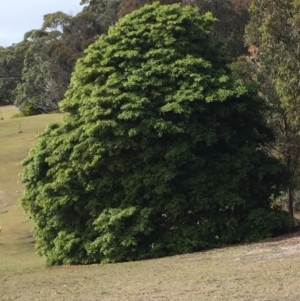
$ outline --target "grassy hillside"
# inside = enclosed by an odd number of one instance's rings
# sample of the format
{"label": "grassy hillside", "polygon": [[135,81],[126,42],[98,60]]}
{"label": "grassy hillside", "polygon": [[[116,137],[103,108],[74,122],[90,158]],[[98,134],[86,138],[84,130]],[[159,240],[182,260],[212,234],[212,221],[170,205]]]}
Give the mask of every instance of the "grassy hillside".
{"label": "grassy hillside", "polygon": [[[21,170],[18,164],[27,154],[34,141],[37,134],[44,129],[49,122],[58,122],[62,120],[62,115],[57,114],[13,119],[8,118],[17,112],[14,107],[4,107],[2,111],[4,119],[0,121],[0,223],[2,230],[0,237],[0,300],[105,300],[110,301],[115,300],[142,301],[155,300],[159,301],[166,300],[172,301],[179,300],[187,301],[202,300],[300,300],[300,293],[298,289],[300,257],[300,239],[297,233],[289,237],[280,238],[275,241],[227,248],[205,252],[145,261],[121,264],[46,268],[43,259],[35,255],[34,246],[34,240],[31,234],[32,223],[26,216],[20,207],[18,201],[24,188],[18,181],[18,175]],[[23,133],[18,133],[20,125]]]}

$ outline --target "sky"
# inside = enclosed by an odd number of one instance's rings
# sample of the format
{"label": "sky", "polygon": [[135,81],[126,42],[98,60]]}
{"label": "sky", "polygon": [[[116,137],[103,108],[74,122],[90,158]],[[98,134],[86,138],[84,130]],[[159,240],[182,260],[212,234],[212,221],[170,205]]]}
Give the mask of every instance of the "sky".
{"label": "sky", "polygon": [[82,10],[82,6],[80,4],[80,0],[0,0],[0,46],[6,47],[18,42],[22,41],[25,33],[33,29],[40,29],[43,23],[43,16],[46,14],[53,13],[59,11],[72,15],[75,15]]}

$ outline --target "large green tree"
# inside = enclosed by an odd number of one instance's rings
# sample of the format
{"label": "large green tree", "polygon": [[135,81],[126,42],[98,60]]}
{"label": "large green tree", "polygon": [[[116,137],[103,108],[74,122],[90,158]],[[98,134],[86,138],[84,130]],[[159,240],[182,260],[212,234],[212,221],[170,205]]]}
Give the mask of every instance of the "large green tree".
{"label": "large green tree", "polygon": [[187,6],[183,8],[178,4],[161,6],[156,2],[128,14],[88,49],[85,57],[78,61],[65,99],[61,104],[61,108],[68,113],[63,123],[50,125],[38,138],[28,157],[23,162],[24,167],[23,182],[27,184],[22,204],[34,221],[38,252],[46,257],[49,264],[108,262],[134,260],[190,252],[230,243],[252,240],[278,233],[289,225],[288,215],[271,207],[271,197],[277,195],[285,186],[284,171],[276,159],[267,156],[262,145],[273,138],[262,116],[263,102],[256,94],[246,90],[240,81],[233,78],[227,66],[228,60],[223,44],[212,42],[210,31],[215,20],[209,12],[201,16],[197,9]]}

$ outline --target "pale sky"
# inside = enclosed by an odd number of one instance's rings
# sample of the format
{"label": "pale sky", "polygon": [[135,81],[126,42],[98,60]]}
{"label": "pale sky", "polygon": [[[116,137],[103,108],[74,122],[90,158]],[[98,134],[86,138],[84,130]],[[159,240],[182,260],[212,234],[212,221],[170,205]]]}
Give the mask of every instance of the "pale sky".
{"label": "pale sky", "polygon": [[82,6],[80,4],[80,0],[0,0],[0,46],[10,46],[14,43],[22,41],[25,33],[33,29],[40,29],[43,23],[43,15],[60,11],[68,14],[75,15],[82,10]]}

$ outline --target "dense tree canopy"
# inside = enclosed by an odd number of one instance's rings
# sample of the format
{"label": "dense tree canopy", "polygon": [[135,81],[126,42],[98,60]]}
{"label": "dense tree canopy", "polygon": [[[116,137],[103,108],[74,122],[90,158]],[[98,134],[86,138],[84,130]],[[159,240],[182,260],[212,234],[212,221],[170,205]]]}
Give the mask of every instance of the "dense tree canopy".
{"label": "dense tree canopy", "polygon": [[22,204],[34,221],[38,252],[46,257],[49,264],[108,262],[134,260],[190,252],[224,244],[257,239],[277,233],[289,225],[289,221],[284,213],[271,207],[271,198],[276,196],[285,186],[284,172],[278,161],[265,155],[262,145],[273,138],[262,117],[263,103],[254,93],[248,92],[239,80],[235,80],[227,67],[228,59],[222,44],[214,42],[211,38],[210,31],[215,20],[210,13],[200,15],[197,9],[187,6],[183,8],[178,4],[161,6],[156,2],[125,16],[96,42],[89,47],[84,58],[79,59],[65,98],[60,107],[68,113],[63,123],[50,125],[38,138],[28,157],[24,161],[23,182],[27,184]]}

